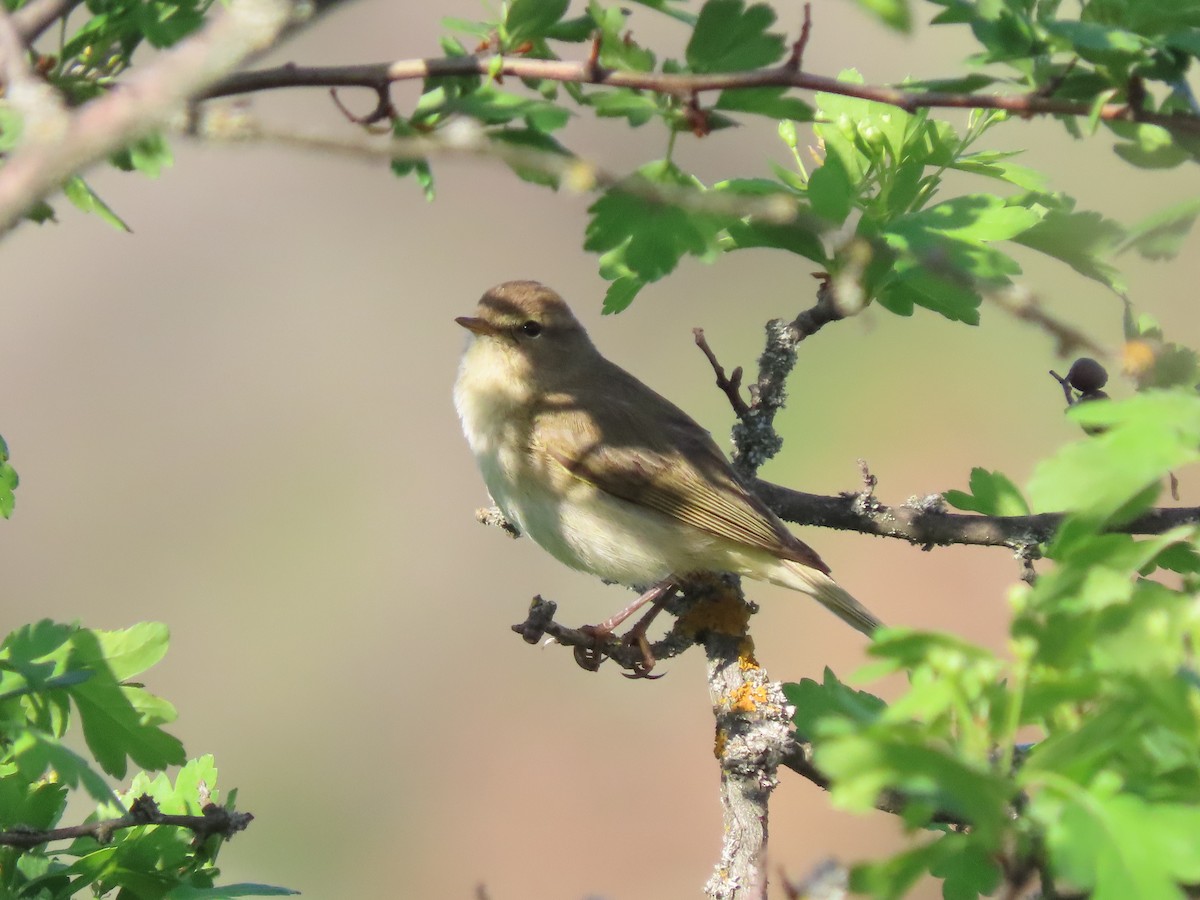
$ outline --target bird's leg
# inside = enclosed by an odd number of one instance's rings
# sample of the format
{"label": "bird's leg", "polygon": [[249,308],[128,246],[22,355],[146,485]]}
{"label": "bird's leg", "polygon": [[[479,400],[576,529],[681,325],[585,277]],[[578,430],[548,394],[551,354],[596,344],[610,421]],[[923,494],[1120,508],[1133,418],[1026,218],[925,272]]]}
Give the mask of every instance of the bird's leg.
{"label": "bird's leg", "polygon": [[652,586],[626,607],[598,625],[580,627],[580,631],[590,635],[597,643],[592,647],[575,647],[574,654],[577,663],[582,667],[593,671],[597,669],[603,657],[598,646],[611,635],[615,629],[649,602],[653,607],[639,620],[623,639],[628,642],[636,642],[642,651],[643,661],[631,677],[649,677],[649,672],[655,662],[644,634],[653,620],[661,610],[664,603],[679,586],[673,579],[668,578]]}

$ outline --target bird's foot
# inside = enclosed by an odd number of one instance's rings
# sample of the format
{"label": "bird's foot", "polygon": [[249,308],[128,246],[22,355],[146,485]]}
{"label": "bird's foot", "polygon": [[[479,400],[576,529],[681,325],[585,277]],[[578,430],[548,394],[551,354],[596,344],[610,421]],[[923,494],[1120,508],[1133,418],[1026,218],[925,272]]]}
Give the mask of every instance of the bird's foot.
{"label": "bird's foot", "polygon": [[596,671],[607,656],[603,648],[612,636],[612,629],[607,627],[603,625],[584,625],[578,629],[581,633],[591,638],[593,643],[589,646],[578,645],[573,648],[573,656],[578,665],[588,671]]}
{"label": "bird's foot", "polygon": [[[573,647],[573,655],[578,665],[589,671],[596,671],[602,662],[614,654],[607,647],[613,636],[613,630],[605,625],[582,625],[578,630],[592,639],[591,646],[581,645]],[[625,677],[633,679],[658,679],[663,675],[652,675],[651,671],[656,663],[650,644],[645,635],[645,629],[636,626],[620,639],[619,646],[623,648],[637,648],[641,657],[631,663],[623,663],[631,668],[631,672],[621,672]]]}
{"label": "bird's foot", "polygon": [[664,673],[656,675],[650,674],[657,662],[645,633],[645,629],[640,627],[640,623],[623,637],[622,642],[628,646],[637,646],[641,653],[641,659],[634,662],[631,672],[621,672],[624,677],[632,679],[649,679],[653,680],[663,677]]}

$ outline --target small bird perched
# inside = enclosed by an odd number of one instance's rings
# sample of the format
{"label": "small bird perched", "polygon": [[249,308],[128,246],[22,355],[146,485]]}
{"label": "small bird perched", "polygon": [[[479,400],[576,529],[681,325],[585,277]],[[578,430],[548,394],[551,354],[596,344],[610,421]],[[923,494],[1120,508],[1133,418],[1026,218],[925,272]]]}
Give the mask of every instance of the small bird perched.
{"label": "small bird perched", "polygon": [[[510,281],[485,292],[474,315],[454,320],[472,334],[459,368],[453,396],[465,435],[493,499],[510,522],[561,562],[609,581],[649,590],[643,597],[657,600],[688,575],[703,572],[728,572],[770,582],[810,595],[860,632],[869,634],[882,623],[830,577],[828,567],[813,550],[789,532],[780,519],[743,485],[710,435],[687,414],[601,354],[562,298],[554,291],[535,281]],[[637,603],[599,628],[609,631],[636,608]]]}

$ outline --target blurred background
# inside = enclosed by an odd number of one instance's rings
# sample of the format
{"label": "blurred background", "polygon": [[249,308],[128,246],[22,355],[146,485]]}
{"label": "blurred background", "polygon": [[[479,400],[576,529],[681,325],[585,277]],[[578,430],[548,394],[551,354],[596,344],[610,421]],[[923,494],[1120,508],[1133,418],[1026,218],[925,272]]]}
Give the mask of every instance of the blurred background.
{"label": "blurred background", "polygon": [[[5,243],[0,426],[21,477],[15,518],[0,525],[6,629],[47,616],[110,629],[152,618],[171,626],[172,650],[146,681],[181,711],[173,729],[192,755],[215,753],[224,791],[236,786],[255,823],[221,855],[226,877],[287,885],[311,897],[470,897],[481,883],[493,899],[594,897],[634,900],[697,897],[717,858],[722,828],[701,653],[666,662],[662,681],[625,681],[612,666],[588,674],[563,649],[529,647],[509,630],[535,592],[558,601],[563,622],[599,621],[629,598],[474,520],[487,497],[459,430],[449,394],[465,335],[453,324],[493,282],[540,278],[570,299],[599,346],[726,440],[733,417],[690,333],[701,325],[725,367],[755,364],[768,318],[794,315],[815,297],[808,264],[785,254],[749,251],[708,266],[689,260],[620,316],[601,318],[596,259],[580,250],[589,199],[528,186],[497,165],[436,163],[437,201],[379,167],[267,147],[212,148],[175,142],[176,162],[157,182],[98,168],[91,182],[134,230],[125,235],[58,202],[61,225],[23,227]],[[858,458],[868,460],[885,503],[965,486],[972,465],[998,469],[1024,484],[1035,460],[1075,436],[1048,368],[1067,369],[1048,337],[985,306],[983,330],[952,324],[920,309],[910,320],[871,310],[804,343],[780,426],[787,444],[764,476],[823,494],[859,487]],[[842,582],[888,623],[943,628],[1003,649],[1016,562],[1003,549],[921,549],[858,535],[804,530]],[[1108,137],[1077,143],[1054,122],[1031,121],[998,130],[1081,203],[1128,224],[1196,190],[1195,170],[1142,173],[1118,162]],[[335,65],[437,55],[440,16],[480,17],[476,0],[428,3],[359,0],[264,61]],[[872,82],[951,74],[970,46],[955,30],[920,27],[910,39],[890,35],[846,2],[817,0],[805,67],[826,75],[854,65]],[[800,877],[828,855],[848,862],[901,846],[906,839],[893,817],[840,814],[817,788],[785,771],[772,808],[771,872]],[[819,677],[825,665],[847,677],[865,661],[863,640],[810,602],[775,588],[751,584],[759,658],[777,679]],[[1200,344],[1194,294],[1200,271],[1194,236],[1173,264],[1123,259],[1135,304],[1159,317],[1172,340]],[[1025,281],[1050,308],[1114,349],[1120,344],[1120,302],[1067,270],[1027,255]],[[678,141],[676,160],[706,181],[767,169],[785,154],[769,122]],[[662,154],[662,132],[579,120],[566,142],[609,169],[621,171]],[[350,128],[322,90],[255,97],[252,109],[272,124],[340,132]],[[639,6],[631,23],[640,39],[679,57],[685,32]],[[796,34],[801,12],[783,3],[781,28]],[[350,107],[369,111],[373,97],[343,93]],[[406,84],[394,96],[409,109],[418,87]]]}

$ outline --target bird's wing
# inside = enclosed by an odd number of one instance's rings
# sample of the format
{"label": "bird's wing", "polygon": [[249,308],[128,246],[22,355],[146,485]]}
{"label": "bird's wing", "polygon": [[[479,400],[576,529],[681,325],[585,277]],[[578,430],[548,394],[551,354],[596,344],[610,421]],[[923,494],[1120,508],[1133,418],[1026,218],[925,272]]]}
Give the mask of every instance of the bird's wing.
{"label": "bird's wing", "polygon": [[[574,476],[611,495],[658,511],[706,532],[734,540],[827,573],[829,569],[815,552],[792,534],[766,506],[741,483],[710,435],[685,413],[641,383],[629,402],[620,402],[618,390],[599,415],[578,416],[577,427],[565,427],[561,417],[552,432],[535,429],[534,446]],[[630,421],[644,422],[647,404],[653,409],[653,429],[634,427]],[[638,404],[639,415],[633,416],[633,402]]]}

